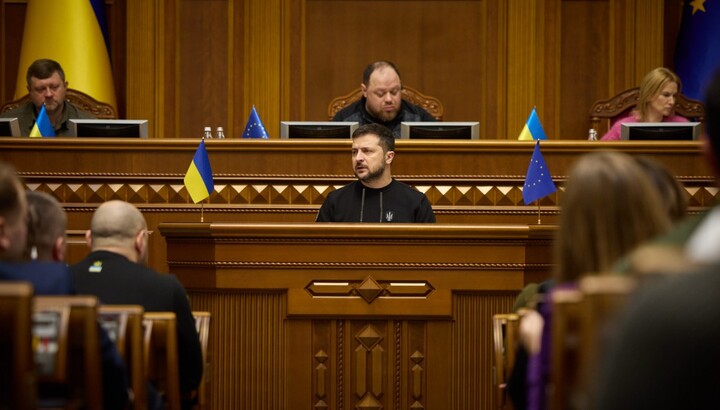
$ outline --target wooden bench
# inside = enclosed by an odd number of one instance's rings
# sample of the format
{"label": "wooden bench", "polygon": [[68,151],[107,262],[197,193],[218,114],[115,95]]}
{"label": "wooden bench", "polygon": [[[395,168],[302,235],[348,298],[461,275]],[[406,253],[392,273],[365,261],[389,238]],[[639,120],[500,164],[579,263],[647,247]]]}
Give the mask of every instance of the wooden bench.
{"label": "wooden bench", "polygon": [[33,358],[31,324],[33,286],[25,282],[8,282],[2,281],[0,285],[0,363],[0,409],[36,409],[36,386],[35,367]]}
{"label": "wooden bench", "polygon": [[181,406],[179,378],[178,349],[176,315],[172,312],[146,312],[143,317],[144,335],[144,354],[146,377],[158,390],[166,404],[166,408],[173,410],[180,410]]}
{"label": "wooden bench", "polygon": [[205,409],[207,406],[207,401],[206,392],[209,381],[210,363],[208,351],[209,333],[211,316],[211,312],[201,311],[192,311],[197,331],[199,336],[203,362],[203,373],[198,390],[198,405],[199,409]]}

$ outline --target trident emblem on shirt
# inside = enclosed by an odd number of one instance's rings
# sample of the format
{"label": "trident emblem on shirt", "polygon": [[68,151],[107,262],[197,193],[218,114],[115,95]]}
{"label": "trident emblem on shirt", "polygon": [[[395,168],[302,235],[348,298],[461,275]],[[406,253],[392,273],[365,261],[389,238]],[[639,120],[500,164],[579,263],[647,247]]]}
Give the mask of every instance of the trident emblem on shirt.
{"label": "trident emblem on shirt", "polygon": [[393,211],[389,211],[385,213],[385,218],[387,222],[391,222],[392,221],[394,216],[394,212]]}

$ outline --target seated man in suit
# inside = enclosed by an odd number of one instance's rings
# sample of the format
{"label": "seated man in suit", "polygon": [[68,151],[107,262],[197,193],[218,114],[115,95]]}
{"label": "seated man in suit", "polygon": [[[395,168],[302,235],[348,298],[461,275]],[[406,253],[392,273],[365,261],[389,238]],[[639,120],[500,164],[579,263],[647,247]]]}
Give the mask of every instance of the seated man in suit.
{"label": "seated man in suit", "polygon": [[148,253],[148,233],[146,221],[140,211],[133,205],[123,201],[113,200],[101,204],[92,217],[90,230],[85,235],[92,252],[82,261],[71,267],[78,293],[97,295],[103,303],[114,304],[133,304],[142,305],[146,312],[175,312],[177,321],[178,352],[180,389],[183,396],[183,407],[191,408],[196,400],[196,392],[202,376],[203,366],[200,343],[188,297],[182,285],[174,275],[158,273],[146,266]]}
{"label": "seated man in suit", "polygon": [[322,205],[316,217],[316,222],[341,222],[432,223],[436,221],[431,205],[424,194],[392,177],[391,166],[394,156],[395,139],[390,130],[379,124],[367,124],[359,127],[352,133],[352,160],[353,170],[358,180],[330,193]]}
{"label": "seated man in suit", "polygon": [[[65,264],[53,262],[24,262],[28,228],[28,209],[26,197],[21,184],[13,168],[5,163],[0,162],[0,280],[20,280],[29,282],[33,285],[34,295],[66,295],[75,293],[71,275]],[[124,409],[128,401],[127,382],[125,367],[114,345],[105,332],[100,331],[101,344],[104,409]]]}
{"label": "seated man in suit", "polygon": [[21,135],[28,136],[34,125],[39,112],[44,103],[49,118],[57,136],[69,136],[68,119],[91,119],[95,118],[92,114],[85,112],[66,100],[66,95],[68,83],[65,79],[65,73],[58,62],[48,59],[38,59],[29,66],[26,76],[27,87],[30,98],[29,102],[14,109],[1,114],[0,117],[7,118],[18,118]]}
{"label": "seated man in suit", "polygon": [[436,121],[434,117],[422,108],[402,100],[402,87],[399,70],[392,62],[382,60],[371,63],[364,71],[361,86],[363,97],[358,101],[341,110],[333,117],[333,121],[357,121],[361,125],[372,123],[378,123],[390,129],[396,137],[400,137],[401,122],[425,122]]}
{"label": "seated man in suit", "polygon": [[64,262],[66,251],[66,235],[67,217],[64,210],[55,198],[43,192],[27,191],[26,196],[28,207],[28,234],[25,259],[52,262]]}

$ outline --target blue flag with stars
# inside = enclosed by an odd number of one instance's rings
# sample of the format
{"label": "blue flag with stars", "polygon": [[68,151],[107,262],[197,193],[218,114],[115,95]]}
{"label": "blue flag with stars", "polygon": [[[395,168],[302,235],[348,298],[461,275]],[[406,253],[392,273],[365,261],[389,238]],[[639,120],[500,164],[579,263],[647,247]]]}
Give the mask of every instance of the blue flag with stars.
{"label": "blue flag with stars", "polygon": [[242,138],[255,138],[268,139],[269,137],[264,127],[254,106],[253,106],[252,110],[243,133]]}
{"label": "blue flag with stars", "polygon": [[682,93],[694,99],[702,99],[705,87],[713,72],[720,67],[720,47],[718,43],[720,36],[720,4],[716,1],[712,2],[704,0],[684,1],[681,26],[678,36],[674,58],[676,71],[682,82]]}
{"label": "blue flag with stars", "polygon": [[552,193],[556,192],[557,189],[553,181],[546,163],[540,151],[540,141],[538,140],[535,147],[528,169],[524,186],[522,191],[524,203],[527,205],[538,199],[542,198]]}

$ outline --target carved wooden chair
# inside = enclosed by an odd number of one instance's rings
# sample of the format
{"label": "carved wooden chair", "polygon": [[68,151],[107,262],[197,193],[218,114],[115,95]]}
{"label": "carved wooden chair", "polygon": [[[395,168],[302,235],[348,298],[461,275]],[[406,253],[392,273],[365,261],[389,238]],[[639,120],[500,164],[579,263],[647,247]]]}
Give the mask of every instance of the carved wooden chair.
{"label": "carved wooden chair", "polygon": [[[603,135],[617,120],[626,116],[637,104],[639,92],[639,87],[635,87],[623,91],[616,95],[608,99],[598,101],[593,104],[590,110],[590,127],[598,131],[598,135]],[[676,114],[683,116],[693,121],[704,122],[705,110],[703,103],[697,100],[691,99],[679,93],[676,103],[675,110]],[[607,120],[604,124],[602,120]]]}
{"label": "carved wooden chair", "polygon": [[[67,88],[66,100],[74,104],[79,108],[91,114],[100,119],[117,119],[117,112],[112,106],[106,103],[95,100],[93,97],[78,90]],[[0,113],[11,110],[29,101],[30,97],[28,93],[26,95],[16,100],[6,103],[0,109]]]}
{"label": "carved wooden chair", "polygon": [[493,377],[495,408],[500,409],[512,408],[507,395],[507,383],[515,363],[515,356],[518,342],[519,330],[520,316],[513,313],[507,314],[497,314],[493,315],[493,336],[494,356]]}
{"label": "carved wooden chair", "polygon": [[[403,86],[402,95],[402,99],[408,102],[421,107],[438,120],[442,121],[444,110],[442,103],[437,98],[423,94],[411,87],[407,86]],[[347,94],[334,98],[330,103],[327,111],[329,120],[332,120],[336,113],[351,104],[361,99],[362,95],[362,88],[358,88]]]}
{"label": "carved wooden chair", "polygon": [[132,409],[147,409],[147,381],[144,367],[142,323],[143,319],[144,309],[141,305],[101,305],[98,310],[99,320],[115,344],[119,353],[123,359],[130,378],[130,383],[133,393]]}
{"label": "carved wooden chair", "polygon": [[35,367],[32,350],[31,316],[33,288],[31,284],[24,282],[0,282],[0,360],[3,364],[0,368],[0,408],[29,410],[36,408],[36,388]]}
{"label": "carved wooden chair", "polygon": [[35,296],[33,300],[33,330],[36,364],[38,364],[38,386],[41,407],[54,407],[100,409],[103,405],[103,396],[101,355],[97,317],[98,298],[92,296]]}
{"label": "carved wooden chair", "polygon": [[156,388],[163,398],[166,408],[170,410],[181,410],[181,397],[179,379],[177,328],[175,312],[146,312],[143,320],[144,332],[144,354],[146,377]]}
{"label": "carved wooden chair", "polygon": [[204,311],[192,311],[199,337],[202,355],[204,365],[202,378],[198,390],[198,408],[203,409],[207,408],[206,387],[208,380],[208,375],[210,364],[208,353],[209,331],[210,327],[211,313]]}

